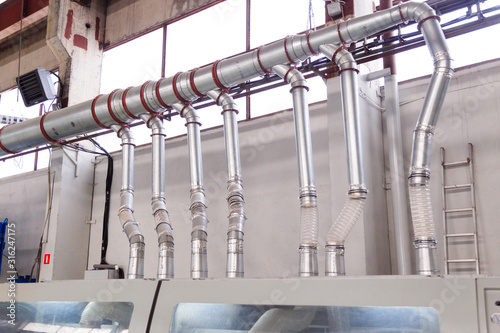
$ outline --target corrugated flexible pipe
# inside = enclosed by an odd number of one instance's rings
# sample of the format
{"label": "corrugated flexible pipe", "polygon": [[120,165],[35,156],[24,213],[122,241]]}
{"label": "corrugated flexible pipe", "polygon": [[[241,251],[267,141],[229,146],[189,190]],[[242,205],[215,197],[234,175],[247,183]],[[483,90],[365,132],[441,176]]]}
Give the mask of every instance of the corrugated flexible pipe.
{"label": "corrugated flexible pipe", "polygon": [[243,248],[245,216],[241,166],[237,119],[238,110],[237,106],[232,97],[225,92],[220,90],[212,90],[206,94],[215,101],[217,105],[222,106],[223,124],[225,144],[227,172],[228,179],[227,184],[228,195],[227,200],[229,211],[229,225],[227,235],[226,277],[231,278],[235,278],[244,277],[244,255]]}
{"label": "corrugated flexible pipe", "polygon": [[307,97],[308,88],[307,82],[300,71],[293,67],[282,65],[277,65],[272,68],[273,71],[291,85],[291,90],[293,101],[293,110],[299,178],[300,219],[299,270],[299,276],[318,276],[317,252],[318,236],[318,211],[313,158],[312,149],[311,130],[309,116],[309,109]]}
{"label": "corrugated flexible pipe", "polygon": [[207,231],[208,219],[206,213],[205,195],[204,190],[203,171],[201,149],[200,128],[201,124],[195,109],[188,104],[182,104],[178,103],[173,105],[173,108],[177,110],[182,117],[186,119],[190,177],[191,183],[191,189],[190,193],[191,203],[190,207],[192,224],[191,241],[191,278],[196,279],[202,279],[207,278],[208,274],[207,251]]}
{"label": "corrugated flexible pipe", "polygon": [[148,114],[142,114],[141,118],[152,131],[152,199],[151,203],[155,224],[155,228],[158,238],[158,255],[157,278],[159,280],[170,279],[174,277],[174,246],[173,229],[170,222],[168,211],[166,207],[165,190],[165,139],[166,135],[162,120],[155,116]]}
{"label": "corrugated flexible pipe", "polygon": [[325,267],[325,275],[330,276],[345,275],[344,244],[350,231],[362,214],[367,196],[367,190],[365,182],[361,124],[358,91],[358,72],[357,65],[351,53],[339,45],[321,45],[320,51],[338,65],[341,81],[342,108],[344,121],[345,142],[347,157],[348,185],[349,187],[347,201],[339,216],[332,226],[327,236]]}
{"label": "corrugated flexible pipe", "polygon": [[110,127],[116,132],[118,137],[122,139],[122,176],[120,196],[120,206],[118,216],[123,229],[127,236],[130,244],[129,253],[129,258],[127,276],[128,279],[140,279],[144,278],[144,255],[145,247],[144,238],[139,228],[138,222],[135,219],[133,213],[134,187],[134,155],[135,143],[131,132],[129,128],[116,125]]}

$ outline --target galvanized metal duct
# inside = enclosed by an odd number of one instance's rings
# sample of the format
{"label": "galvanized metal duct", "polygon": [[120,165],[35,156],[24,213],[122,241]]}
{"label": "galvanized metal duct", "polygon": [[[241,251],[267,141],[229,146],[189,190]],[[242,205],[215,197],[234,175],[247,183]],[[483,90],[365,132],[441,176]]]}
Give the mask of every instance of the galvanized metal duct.
{"label": "galvanized metal duct", "polygon": [[412,205],[417,252],[423,266],[418,268],[419,273],[424,274],[436,272],[433,256],[435,240],[428,193],[429,165],[429,156],[432,132],[436,122],[452,72],[451,62],[443,33],[438,23],[438,18],[430,6],[424,3],[410,1],[386,10],[356,18],[301,35],[291,36],[248,52],[222,60],[201,68],[178,74],[169,78],[163,78],[156,82],[147,82],[140,86],[117,91],[64,109],[0,129],[0,156],[95,131],[101,127],[108,128],[113,124],[126,124],[139,115],[147,112],[155,114],[179,102],[184,103],[194,100],[215,89],[225,89],[264,74],[276,65],[299,62],[318,52],[320,45],[342,43],[346,44],[357,41],[391,27],[410,21],[417,21],[435,62],[435,69],[414,138],[412,165],[410,173],[410,198]]}
{"label": "galvanized metal duct", "polygon": [[342,45],[322,45],[319,50],[340,68],[342,107],[344,122],[345,141],[347,157],[348,185],[347,201],[338,218],[333,224],[327,236],[325,268],[325,274],[328,276],[345,275],[344,244],[347,237],[352,228],[362,214],[368,192],[365,183],[363,150],[362,145],[362,137],[358,91],[358,72],[357,65],[352,55]]}
{"label": "galvanized metal duct", "polygon": [[273,71],[291,85],[291,91],[293,98],[293,109],[299,177],[300,221],[299,267],[299,276],[318,276],[317,252],[318,236],[318,215],[317,198],[312,151],[311,133],[307,95],[308,89],[307,82],[301,73],[293,67],[282,65],[277,65],[272,68]]}
{"label": "galvanized metal duct", "polygon": [[157,276],[158,280],[170,279],[174,277],[174,243],[172,227],[169,218],[169,214],[166,207],[165,190],[165,131],[162,120],[155,116],[148,114],[142,114],[141,118],[152,131],[152,200],[151,205],[155,223],[155,227],[158,237],[158,259]]}
{"label": "galvanized metal duct", "polygon": [[425,17],[420,21],[419,28],[422,32],[434,62],[434,69],[419,118],[414,131],[411,162],[409,174],[409,189],[410,205],[413,222],[415,240],[414,244],[417,252],[417,274],[424,275],[438,274],[439,270],[436,255],[436,243],[429,184],[430,174],[430,163],[432,147],[432,139],[448,86],[453,74],[452,59],[449,52],[443,32],[436,18],[432,9],[426,9],[426,13],[420,14]]}
{"label": "galvanized metal duct", "polygon": [[202,279],[207,278],[208,274],[207,253],[207,228],[208,220],[206,214],[202,159],[201,152],[200,128],[201,124],[195,109],[188,104],[184,105],[176,102],[173,106],[186,121],[188,146],[189,164],[191,187],[190,195],[191,201],[190,207],[192,224],[191,241],[191,278],[196,279]]}
{"label": "galvanized metal duct", "polygon": [[227,200],[229,211],[229,225],[227,235],[227,249],[226,272],[226,277],[233,278],[244,277],[244,253],[243,248],[244,226],[246,218],[244,208],[244,201],[242,179],[238,129],[237,121],[236,117],[238,113],[237,106],[232,97],[225,92],[220,90],[213,90],[206,94],[215,101],[217,105],[222,106],[224,136],[225,142],[227,173],[228,178],[227,185],[228,195]]}
{"label": "galvanized metal duct", "polygon": [[144,255],[145,247],[144,238],[134,217],[133,212],[134,188],[134,152],[135,146],[133,137],[130,129],[117,125],[112,125],[111,127],[122,141],[122,176],[120,196],[120,206],[118,216],[123,229],[127,236],[130,244],[129,253],[128,271],[127,276],[128,279],[140,279],[144,277]]}

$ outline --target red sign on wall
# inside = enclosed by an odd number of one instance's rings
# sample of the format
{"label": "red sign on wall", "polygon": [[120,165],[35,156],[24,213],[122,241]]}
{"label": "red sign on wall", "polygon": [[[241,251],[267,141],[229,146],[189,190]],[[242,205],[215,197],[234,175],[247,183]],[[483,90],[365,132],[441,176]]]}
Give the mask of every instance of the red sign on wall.
{"label": "red sign on wall", "polygon": [[49,264],[50,262],[50,254],[45,254],[44,257],[44,262],[42,263],[46,264]]}

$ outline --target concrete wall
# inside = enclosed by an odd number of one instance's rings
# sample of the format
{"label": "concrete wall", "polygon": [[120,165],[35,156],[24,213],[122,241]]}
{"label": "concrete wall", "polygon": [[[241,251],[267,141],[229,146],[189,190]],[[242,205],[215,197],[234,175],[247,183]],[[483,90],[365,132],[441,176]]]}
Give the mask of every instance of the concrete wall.
{"label": "concrete wall", "polygon": [[[500,163],[499,151],[500,147],[499,125],[500,115],[500,59],[457,70],[451,83],[435,133],[432,157],[431,187],[433,198],[433,206],[441,268],[444,273],[443,248],[444,250],[441,182],[440,147],[446,148],[446,162],[466,160],[467,156],[467,143],[474,144],[474,163],[479,241],[479,248],[482,272],[486,274],[500,275],[500,267],[498,259],[499,252],[500,225],[496,220],[500,213],[496,192],[500,184],[500,175],[497,170]],[[400,96],[405,162],[408,170],[411,147],[412,131],[415,125],[429,79],[425,77],[400,84]],[[470,241],[461,240],[450,245],[450,254],[452,258],[474,258],[473,246]],[[470,232],[470,214],[456,215],[450,215],[449,224],[451,233],[462,232]],[[456,191],[448,196],[448,209],[471,207],[469,191]],[[467,168],[457,168],[446,172],[446,185],[468,183]],[[455,265],[453,272],[472,273],[470,264]]]}

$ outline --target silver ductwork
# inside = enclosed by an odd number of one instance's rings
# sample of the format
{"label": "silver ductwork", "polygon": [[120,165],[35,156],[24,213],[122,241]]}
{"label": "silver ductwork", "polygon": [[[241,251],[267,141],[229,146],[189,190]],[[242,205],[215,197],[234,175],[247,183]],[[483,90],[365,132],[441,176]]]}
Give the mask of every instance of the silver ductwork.
{"label": "silver ductwork", "polygon": [[188,148],[191,189],[190,193],[191,203],[190,207],[192,224],[191,241],[191,278],[196,279],[202,279],[207,278],[208,274],[207,251],[207,230],[208,220],[206,214],[205,195],[204,190],[203,171],[201,149],[200,128],[201,124],[195,109],[188,104],[183,104],[177,103],[172,106],[178,111],[182,117],[186,119]]}
{"label": "silver ductwork", "polygon": [[414,131],[410,171],[409,172],[409,190],[410,206],[413,222],[415,241],[415,246],[417,253],[417,274],[424,275],[439,274],[437,261],[435,231],[433,217],[429,184],[430,174],[430,163],[432,148],[432,139],[443,102],[445,98],[447,89],[453,74],[452,60],[450,56],[445,37],[437,19],[422,19],[418,25],[423,35],[434,62],[434,69],[421,112]]}
{"label": "silver ductwork", "polygon": [[284,309],[276,308],[266,311],[257,321],[249,331],[250,332],[300,332],[306,329],[313,321],[317,311],[317,307],[306,306],[302,307],[298,306],[291,309]]}
{"label": "silver ductwork", "polygon": [[169,218],[169,214],[166,207],[165,190],[165,138],[166,136],[163,121],[156,116],[148,114],[142,114],[141,118],[152,131],[152,200],[151,205],[155,223],[155,228],[158,238],[158,257],[157,276],[158,280],[170,279],[174,277],[174,243],[172,227]]}
{"label": "silver ductwork", "polygon": [[[16,124],[5,127],[0,130],[0,156],[16,152],[92,132],[102,128],[108,128],[114,124],[126,124],[141,114],[148,113],[156,115],[177,103],[177,109],[215,89],[223,90],[269,72],[274,66],[299,62],[318,52],[320,47],[327,44],[352,43],[408,21],[417,21],[433,58],[435,68],[420,117],[415,131],[410,174],[410,200],[415,233],[415,244],[420,257],[418,268],[418,274],[432,274],[437,272],[433,258],[435,250],[435,238],[428,186],[431,144],[433,132],[453,70],[445,38],[434,11],[427,3],[409,1],[392,8],[361,17],[355,18],[300,35],[290,36],[248,52],[215,62],[207,66],[153,82],[149,81],[140,86],[118,90],[106,95],[100,95],[93,99],[73,106]],[[203,203],[194,208],[200,209],[197,220],[206,220]],[[199,126],[192,122],[187,131],[195,133]],[[202,190],[197,189],[193,192],[196,197],[203,197]],[[199,231],[200,251],[204,232]],[[353,184],[362,185],[361,181]]]}
{"label": "silver ductwork", "polygon": [[311,133],[307,95],[308,89],[307,82],[300,71],[292,67],[284,65],[277,65],[272,68],[273,71],[291,85],[291,91],[293,98],[293,110],[295,129],[296,146],[299,175],[300,223],[299,266],[299,276],[318,276],[317,252],[318,236],[318,212],[312,149]]}
{"label": "silver ductwork", "polygon": [[134,217],[133,212],[134,190],[134,152],[135,146],[133,137],[129,128],[116,125],[110,127],[116,132],[118,137],[122,139],[122,176],[120,196],[120,206],[118,216],[123,230],[127,235],[129,242],[129,257],[127,279],[140,279],[144,278],[144,255],[145,247],[144,238]]}
{"label": "silver ductwork", "polygon": [[206,94],[215,101],[217,105],[222,106],[224,136],[225,142],[227,173],[228,178],[227,185],[228,195],[227,200],[229,211],[229,225],[227,235],[226,277],[233,278],[244,277],[244,254],[243,249],[244,225],[246,218],[244,208],[244,199],[243,192],[240,154],[238,130],[237,119],[236,117],[238,113],[237,106],[232,97],[225,92],[220,90],[213,90]]}
{"label": "silver ductwork", "polygon": [[345,275],[344,244],[349,233],[362,214],[367,195],[367,190],[365,182],[360,112],[358,92],[358,72],[357,65],[352,55],[341,45],[321,45],[320,51],[338,65],[340,70],[342,105],[344,124],[345,141],[347,156],[348,186],[347,201],[339,216],[331,228],[327,236],[325,267],[325,275],[330,276]]}

